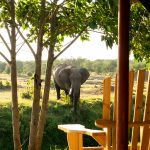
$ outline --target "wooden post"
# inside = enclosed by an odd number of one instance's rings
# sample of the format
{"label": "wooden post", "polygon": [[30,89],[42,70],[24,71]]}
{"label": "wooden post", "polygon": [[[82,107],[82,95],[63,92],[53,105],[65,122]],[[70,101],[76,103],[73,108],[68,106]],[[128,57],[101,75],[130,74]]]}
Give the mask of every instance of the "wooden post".
{"label": "wooden post", "polygon": [[118,61],[118,86],[117,105],[117,111],[116,130],[116,150],[127,150],[128,148],[128,99],[129,95],[128,91],[129,87],[128,85],[129,73],[129,23],[130,5],[130,0],[119,0],[119,5],[118,3],[119,9],[119,17],[118,21],[119,31],[118,35],[119,39],[118,39],[119,44]]}

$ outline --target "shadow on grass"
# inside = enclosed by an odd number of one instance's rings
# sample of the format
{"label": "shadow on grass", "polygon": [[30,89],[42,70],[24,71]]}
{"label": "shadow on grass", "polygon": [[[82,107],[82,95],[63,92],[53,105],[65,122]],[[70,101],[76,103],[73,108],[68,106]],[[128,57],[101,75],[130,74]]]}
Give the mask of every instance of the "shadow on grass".
{"label": "shadow on grass", "polygon": [[[42,150],[63,150],[67,149],[67,142],[66,133],[65,133],[57,128],[58,124],[67,124],[76,123],[85,125],[87,129],[88,128],[96,129],[94,123],[96,119],[101,117],[102,115],[101,111],[102,109],[102,103],[101,99],[96,101],[94,100],[89,103],[85,101],[81,101],[79,105],[79,108],[77,114],[75,115],[72,110],[72,106],[70,104],[60,101],[49,101],[48,110],[46,120],[45,128],[43,137]],[[10,104],[0,105],[0,131],[1,135],[0,140],[0,149],[5,150],[13,149],[12,130],[11,115],[11,106]],[[19,106],[20,117],[21,127],[20,125],[21,136],[22,146],[23,150],[27,150],[28,145],[29,131],[30,120],[31,112],[31,107],[22,105]],[[90,137],[84,136],[84,146],[90,146],[97,145],[97,143],[92,139]]]}

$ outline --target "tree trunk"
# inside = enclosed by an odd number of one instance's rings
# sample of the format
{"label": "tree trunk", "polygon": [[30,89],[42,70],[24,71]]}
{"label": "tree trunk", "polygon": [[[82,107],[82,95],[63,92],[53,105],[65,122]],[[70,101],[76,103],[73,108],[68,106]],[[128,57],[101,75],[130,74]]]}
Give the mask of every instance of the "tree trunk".
{"label": "tree trunk", "polygon": [[[43,99],[42,106],[40,113],[40,117],[39,120],[37,136],[36,143],[36,150],[40,150],[41,148],[42,140],[43,136],[44,128],[46,117],[48,105],[49,94],[50,90],[50,84],[52,71],[52,67],[54,59],[54,50],[56,42],[57,34],[56,28],[57,29],[56,25],[57,20],[56,16],[58,11],[57,7],[56,9],[54,9],[51,21],[51,29],[50,27],[51,33],[50,46],[48,56],[46,72],[45,83]],[[58,0],[54,1],[56,3],[58,2],[56,1]]]}
{"label": "tree trunk", "polygon": [[40,150],[41,148],[42,140],[43,136],[44,128],[46,117],[48,107],[48,103],[50,88],[50,84],[52,72],[53,58],[53,56],[54,58],[53,53],[52,54],[50,50],[47,63],[46,75],[45,80],[44,94],[43,97],[42,107],[40,112],[40,116],[38,125],[38,129],[36,143],[36,150]]}
{"label": "tree trunk", "polygon": [[40,104],[40,99],[41,83],[41,78],[40,80],[41,74],[41,56],[40,52],[37,54],[36,65],[34,79],[34,96],[32,108],[31,121],[30,126],[30,130],[29,145],[28,149],[31,150],[35,150],[35,141],[37,133],[37,127],[39,118]]}
{"label": "tree trunk", "polygon": [[10,54],[12,55],[11,58],[11,78],[12,90],[11,88],[12,94],[12,119],[13,133],[14,149],[15,150],[21,150],[20,134],[20,130],[19,115],[18,104],[17,89],[17,80],[16,67],[16,63],[15,54]]}
{"label": "tree trunk", "polygon": [[39,119],[40,103],[41,84],[41,66],[42,56],[43,42],[44,28],[45,16],[44,12],[45,8],[45,0],[41,0],[41,16],[39,26],[39,30],[37,46],[37,53],[35,57],[35,67],[34,84],[34,96],[32,108],[31,120],[30,129],[29,145],[28,149],[31,150],[35,150],[36,143],[37,129]]}
{"label": "tree trunk", "polygon": [[13,0],[10,2],[11,14],[12,23],[11,26],[11,40],[10,38],[11,42],[11,79],[12,89],[11,87],[12,95],[12,119],[13,133],[14,149],[15,150],[21,150],[20,133],[19,115],[18,104],[17,87],[17,78],[16,61],[16,40],[15,23],[15,9],[14,0]]}

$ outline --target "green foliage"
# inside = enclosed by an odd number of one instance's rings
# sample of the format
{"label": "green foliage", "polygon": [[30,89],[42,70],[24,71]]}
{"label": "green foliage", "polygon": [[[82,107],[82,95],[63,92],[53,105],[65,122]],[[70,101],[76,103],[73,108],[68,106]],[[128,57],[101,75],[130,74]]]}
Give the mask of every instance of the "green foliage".
{"label": "green foliage", "polygon": [[10,25],[11,24],[10,13],[10,7],[7,6],[9,6],[9,2],[7,3],[8,2],[4,0],[4,1],[1,0],[0,3],[0,28],[4,27],[6,25]]}
{"label": "green foliage", "polygon": [[0,73],[1,73],[5,70],[6,64],[6,63],[0,61]]}
{"label": "green foliage", "polygon": [[[57,32],[55,33],[56,43],[55,51],[60,51],[60,47],[61,47],[64,40],[66,36],[74,37],[80,33],[84,30],[80,36],[81,40],[89,40],[89,30],[97,30],[102,33],[101,40],[106,42],[106,45],[111,48],[114,43],[118,44],[118,1],[114,0],[106,0],[108,1],[100,0],[96,1],[88,0],[74,0],[66,1],[65,6],[63,3],[57,4],[51,3],[53,2],[46,1],[46,8],[43,10],[41,10],[40,5],[40,0],[32,0],[34,1],[26,0],[21,0],[16,2],[16,16],[19,26],[27,31],[27,35],[29,42],[37,40],[37,36],[39,31],[39,23],[40,13],[44,11],[45,16],[44,35],[44,47],[48,47],[52,41],[51,40],[51,35],[50,31],[51,25],[51,20],[53,12],[58,8],[57,16],[55,21],[57,22],[55,27]],[[148,64],[150,61],[150,43],[149,45],[150,37],[150,15],[147,10],[143,7],[141,3],[135,3],[131,5],[130,21],[131,19],[130,26],[130,51],[133,51],[135,58],[139,61],[146,61]],[[11,23],[10,16],[9,3],[6,1],[1,1],[0,3],[1,7],[0,12],[0,26],[4,27],[4,23],[8,28]],[[22,72],[18,67],[18,72]],[[8,69],[5,72],[9,73]]]}
{"label": "green foliage", "polygon": [[24,62],[20,61],[15,62],[17,63],[17,73],[20,74],[23,72],[23,63]]}
{"label": "green foliage", "polygon": [[23,66],[22,70],[22,74],[27,74],[29,72],[33,74],[34,74],[35,62],[33,61],[25,61],[24,63],[23,61],[23,65],[22,68]]}
{"label": "green foliage", "polygon": [[27,72],[27,76],[32,77],[33,76],[32,72]]}
{"label": "green foliage", "polygon": [[[89,40],[89,30],[93,30],[97,29],[103,32],[101,41],[105,40],[107,46],[112,48],[113,43],[117,43],[118,27],[117,23],[118,21],[117,15],[118,15],[117,0],[110,0],[106,1],[100,0],[96,1],[88,0],[72,0],[57,4],[52,2],[46,1],[46,5],[45,8],[41,8],[40,0],[36,0],[32,1],[28,0],[21,0],[17,3],[16,12],[17,20],[22,28],[26,29],[29,31],[27,35],[30,42],[37,40],[39,29],[39,23],[41,12],[44,13],[45,22],[44,27],[44,47],[48,47],[53,41],[55,38],[55,50],[59,51],[63,41],[64,41],[65,37],[70,37],[74,38],[76,35],[81,34],[80,37],[81,41]],[[51,33],[51,24],[52,18],[54,13],[57,13],[55,20],[54,19],[55,25],[55,36],[52,40]]]}
{"label": "green foliage", "polygon": [[25,91],[21,93],[21,98],[30,99],[34,98],[33,97],[34,87],[33,86],[33,82],[32,78],[28,80],[26,90]]}
{"label": "green foliage", "polygon": [[13,139],[12,134],[13,136],[12,132],[12,128],[11,117],[11,106],[9,103],[8,105],[0,106],[0,121],[1,119],[0,123],[1,121],[0,126],[0,134],[1,132],[0,141],[0,149],[4,150],[13,149],[13,141],[12,137]]}
{"label": "green foliage", "polygon": [[21,98],[28,99],[29,99],[33,98],[33,94],[31,90],[31,93],[30,91],[26,91],[21,93]]}
{"label": "green foliage", "polygon": [[7,64],[5,68],[4,73],[9,74],[10,74],[10,66]]}
{"label": "green foliage", "polygon": [[3,87],[3,84],[1,80],[0,82],[0,89],[4,88]]}
{"label": "green foliage", "polygon": [[11,87],[11,83],[7,80],[5,81],[5,85],[7,88]]}
{"label": "green foliage", "polygon": [[[53,67],[54,69],[58,64],[63,63],[69,64],[73,65],[87,68],[90,72],[102,73],[115,72],[117,71],[117,60],[97,60],[91,61],[86,59],[80,58],[76,59],[60,59],[55,61]],[[22,70],[23,71],[18,74],[20,75],[26,75],[30,77],[32,77],[34,73],[34,62],[32,61],[26,61],[24,62],[19,62],[23,64],[20,66],[20,70]],[[130,69],[135,70],[135,71],[141,69],[146,69],[150,68],[149,64],[145,63],[147,62],[130,61]],[[46,63],[44,60],[42,63],[42,73],[44,76],[46,67]],[[2,62],[0,62],[0,70],[2,70],[2,72],[5,72],[5,67],[3,71],[3,66],[1,69],[1,63],[6,65],[7,67],[7,64]],[[54,83],[51,83],[52,87],[54,86]]]}
{"label": "green foliage", "polygon": [[7,90],[11,88],[11,83],[7,80],[6,79],[4,83],[4,81],[0,81],[0,89],[5,90]]}
{"label": "green foliage", "polygon": [[150,15],[148,11],[140,3],[136,3],[131,6],[131,22],[130,39],[130,45],[132,52],[133,50],[134,56],[138,61],[142,61],[145,60],[145,61],[150,63]]}
{"label": "green foliage", "polygon": [[[44,134],[43,137],[42,150],[49,150],[47,149],[56,150],[67,150],[67,142],[66,133],[65,133],[60,130],[58,130],[58,124],[74,123],[78,123],[83,124],[88,128],[96,128],[94,124],[95,119],[96,119],[102,116],[101,111],[100,111],[102,107],[102,101],[93,99],[88,102],[81,100],[79,108],[77,115],[74,115],[73,111],[71,110],[71,106],[65,103],[61,104],[54,101],[49,102],[48,112],[46,121]],[[10,103],[6,105],[0,106],[0,115],[1,119],[0,130],[1,135],[0,142],[0,149],[4,150],[13,149],[12,131],[11,124],[11,108]],[[21,137],[22,145],[23,150],[27,150],[28,144],[28,140],[30,121],[31,107],[20,105],[19,108],[21,125],[20,129],[21,133]],[[85,136],[84,139],[84,145],[87,146],[97,145],[94,140],[89,137]]]}

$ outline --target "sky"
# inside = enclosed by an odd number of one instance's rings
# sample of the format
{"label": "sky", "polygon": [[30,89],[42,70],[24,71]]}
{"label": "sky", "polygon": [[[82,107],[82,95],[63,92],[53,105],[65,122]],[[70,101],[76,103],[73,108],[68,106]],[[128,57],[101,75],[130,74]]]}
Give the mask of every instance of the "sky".
{"label": "sky", "polygon": [[[101,39],[100,34],[95,32],[91,32],[90,35],[90,41],[85,41],[83,42],[79,39],[64,52],[59,58],[85,58],[89,60],[104,59],[117,59],[118,57],[118,46],[116,45],[114,45],[112,49],[107,48],[105,42],[103,41],[102,43]],[[28,47],[26,46],[24,46],[17,54],[17,60],[27,61],[34,60],[34,59]],[[4,52],[8,57],[9,55],[9,53],[7,51],[7,50],[1,40],[0,41],[0,51]],[[43,53],[42,59],[45,60],[47,59],[47,50],[44,50]],[[66,43],[71,40],[67,38],[65,41],[65,43]],[[2,32],[0,32],[4,37],[6,33]],[[4,60],[0,55],[0,61],[4,61]],[[36,44],[33,44],[33,47],[36,47]],[[132,59],[132,56],[131,57]]]}
{"label": "sky", "polygon": [[79,39],[65,52],[64,53],[61,57],[62,58],[66,57],[67,58],[86,58],[90,60],[103,59],[117,59],[118,51],[118,46],[116,45],[114,45],[112,49],[107,49],[106,45],[104,41],[102,43],[101,38],[99,33],[91,32],[90,37],[90,41],[85,41],[83,42]]}

